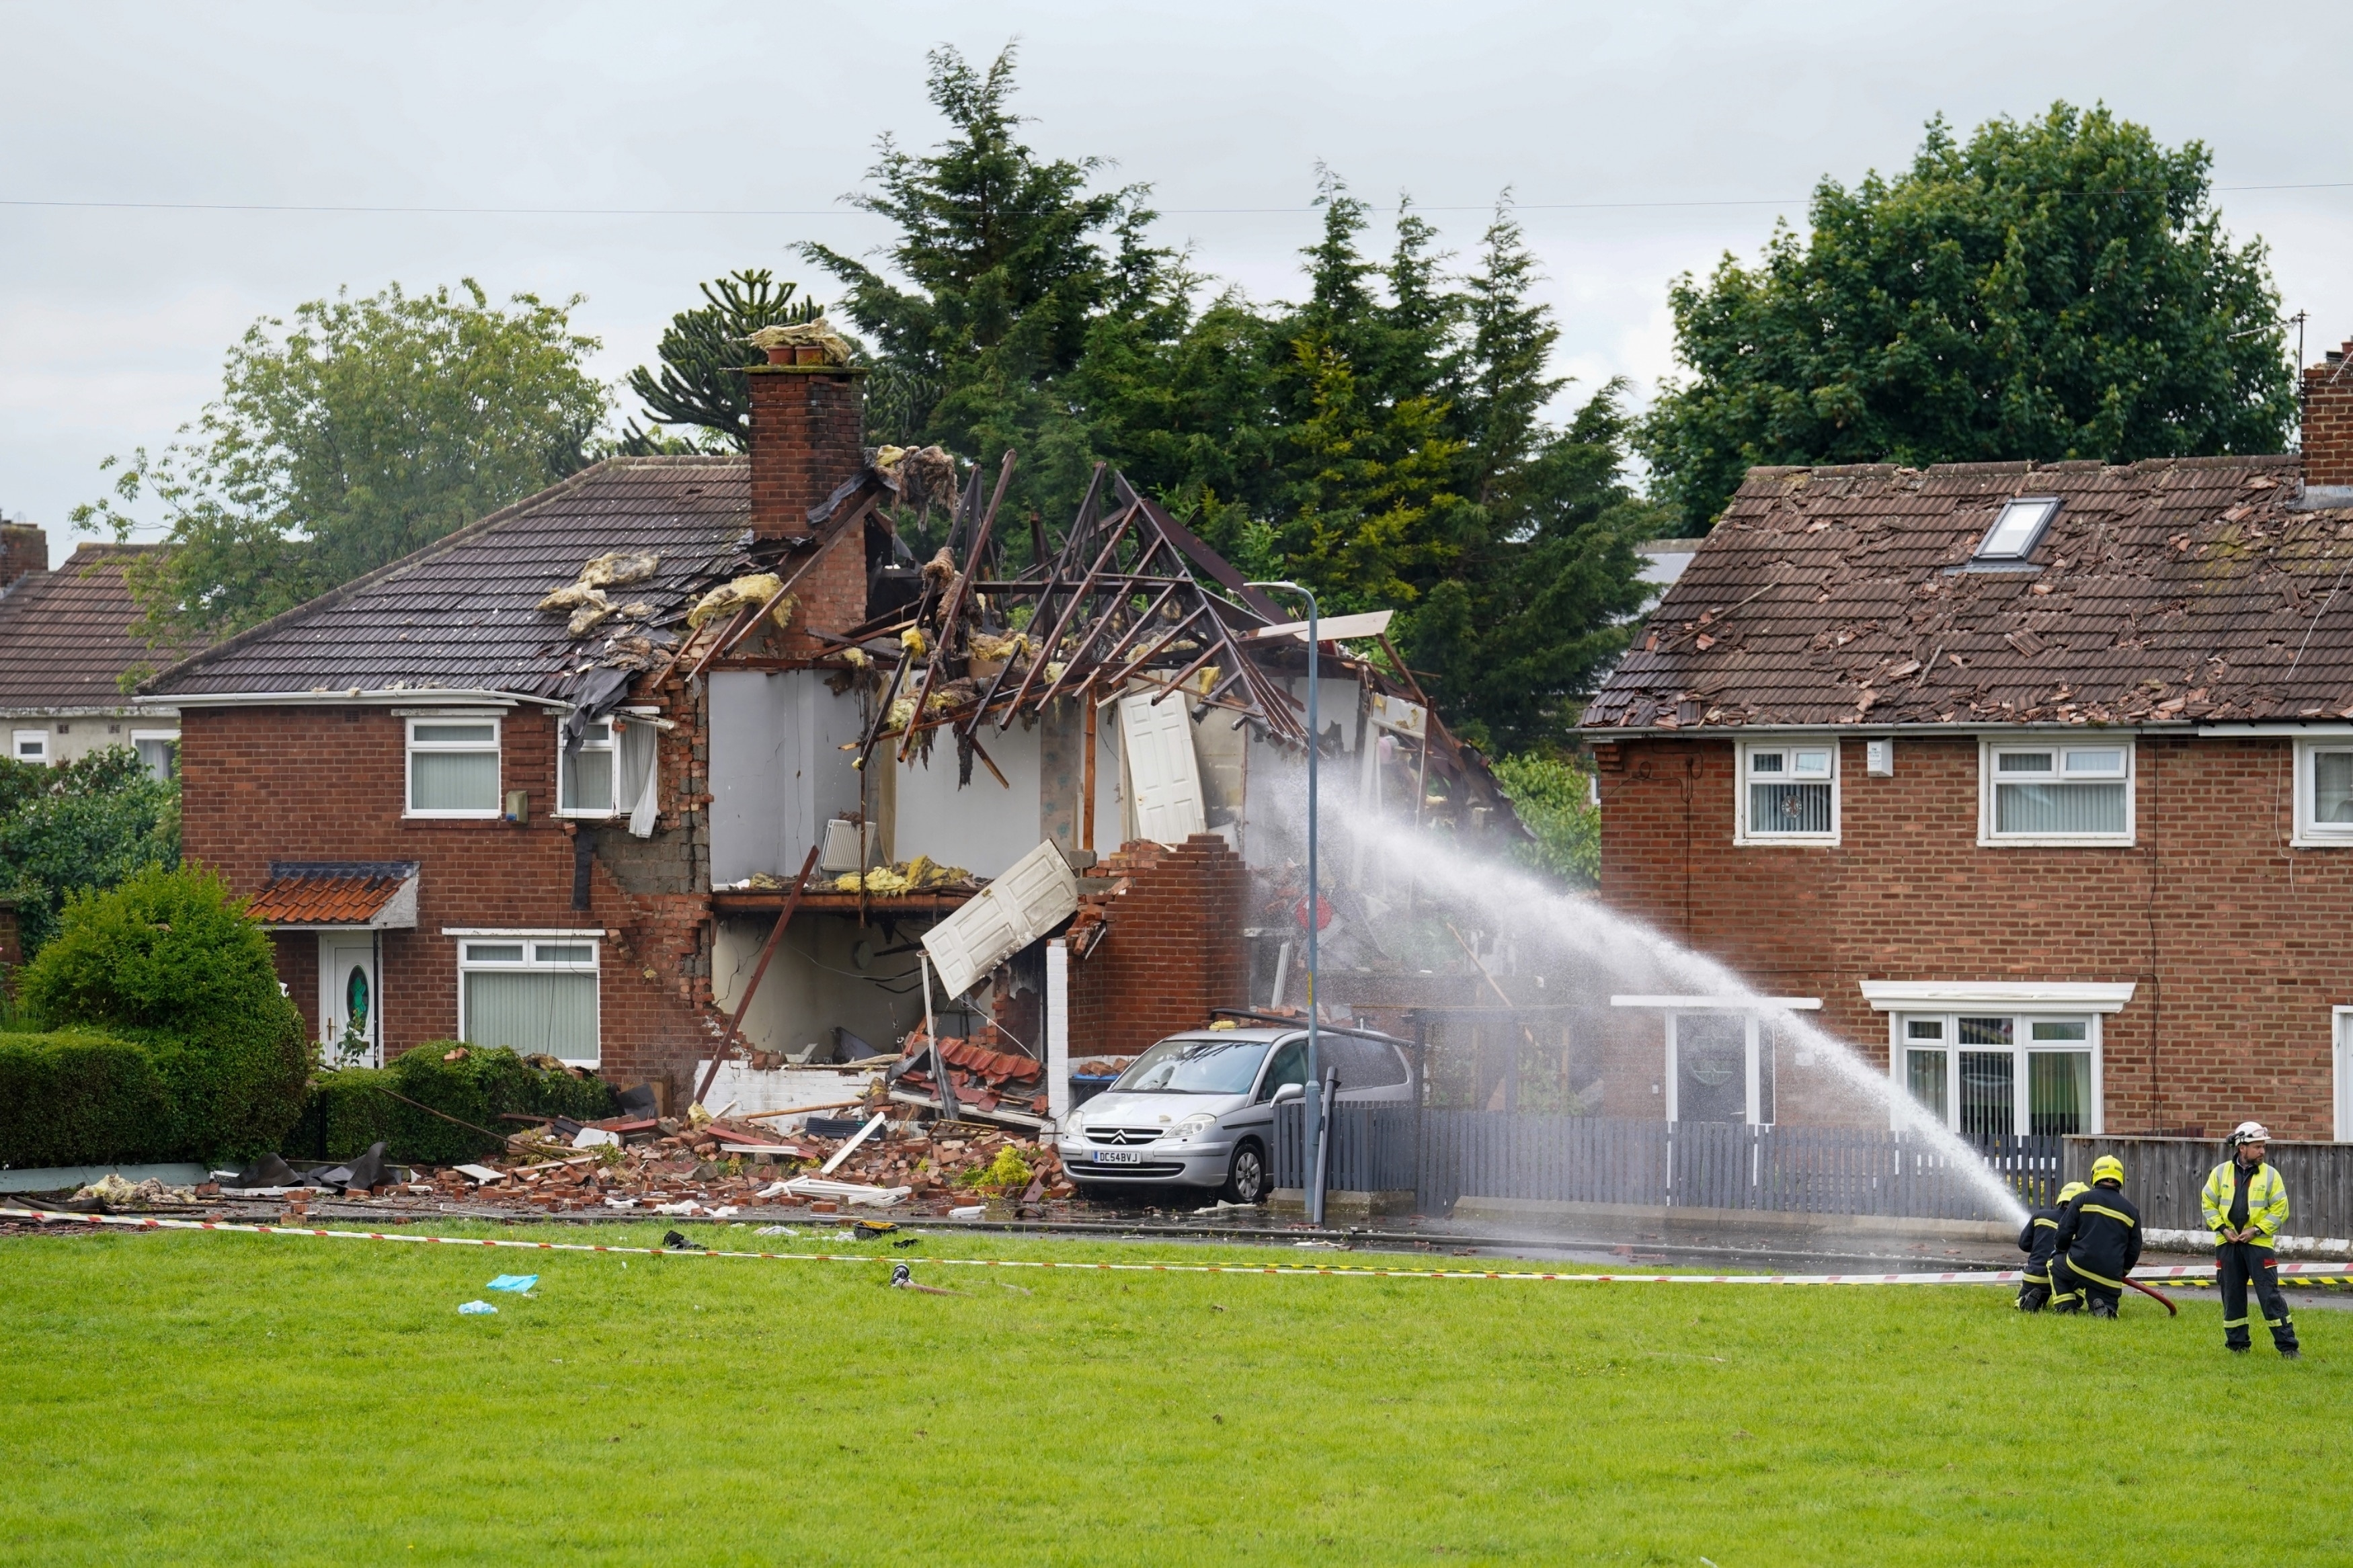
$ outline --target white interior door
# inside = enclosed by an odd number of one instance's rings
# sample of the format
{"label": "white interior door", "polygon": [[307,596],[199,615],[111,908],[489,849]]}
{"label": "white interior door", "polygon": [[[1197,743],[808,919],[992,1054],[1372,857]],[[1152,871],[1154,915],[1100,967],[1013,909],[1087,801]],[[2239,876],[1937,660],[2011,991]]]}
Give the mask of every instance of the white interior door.
{"label": "white interior door", "polygon": [[1120,721],[1126,756],[1128,790],[1138,837],[1172,847],[1207,829],[1205,802],[1186,698],[1179,692],[1155,706],[1150,693],[1127,696],[1120,701]]}
{"label": "white interior door", "polygon": [[321,1035],[329,1060],[354,1065],[380,1065],[379,1002],[374,940],[369,934],[320,933]]}

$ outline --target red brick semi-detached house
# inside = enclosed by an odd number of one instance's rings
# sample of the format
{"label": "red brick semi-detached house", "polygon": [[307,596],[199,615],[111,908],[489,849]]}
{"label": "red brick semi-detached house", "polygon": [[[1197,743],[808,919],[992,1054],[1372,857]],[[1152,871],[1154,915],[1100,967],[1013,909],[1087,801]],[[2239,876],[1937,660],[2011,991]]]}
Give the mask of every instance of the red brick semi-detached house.
{"label": "red brick semi-detached house", "polygon": [[[1247,997],[1249,872],[1290,852],[1277,823],[1251,824],[1245,781],[1281,776],[1272,742],[1240,726],[1196,641],[1129,630],[1070,639],[1071,658],[1047,665],[1029,642],[994,656],[1028,696],[969,738],[881,735],[923,677],[901,632],[941,604],[944,563],[926,575],[896,534],[905,458],[860,449],[861,372],[802,342],[754,370],[748,455],[610,459],[162,673],[142,691],[181,713],[185,854],[220,869],[275,934],[280,973],[323,1043],[366,1060],[446,1038],[511,1047],[685,1091],[740,1003],[739,1057],[714,1094],[795,1100],[774,1074],[892,1051],[924,1016],[917,944],[996,879],[1054,845],[1070,897],[1091,903],[1050,982],[1044,939],[984,968],[982,983],[937,999],[944,1034],[1001,1035],[1036,1052],[1045,998],[1062,984],[1071,1053],[1124,1055]],[[1222,595],[1176,629],[1227,617],[1263,700],[1300,707],[1305,647],[1270,606],[1248,604],[1233,570],[1113,475],[1119,500],[1080,523],[1154,541],[1155,582],[1208,580]],[[996,678],[984,654],[951,640],[929,714],[954,716]],[[1335,647],[1326,656],[1326,713],[1387,689]],[[816,846],[822,872],[765,959],[791,882]],[[889,863],[953,869],[914,887],[866,874]],[[996,473],[959,481],[967,531]],[[1477,771],[1482,820],[1504,821],[1490,776]]]}
{"label": "red brick semi-detached house", "polygon": [[[2220,1131],[2251,1116],[2292,1138],[2353,1136],[2353,387],[2315,371],[2305,458],[1755,469],[1583,720],[1599,763],[1603,900],[1736,970],[1760,995],[1820,1001],[1819,1019],[1963,1134]],[[1773,1121],[1820,1116],[1783,1067],[1778,1108],[1741,1053],[1774,1050],[1774,1035],[1695,1000],[1618,1015],[1618,1080],[1662,1083],[1672,1116]]]}

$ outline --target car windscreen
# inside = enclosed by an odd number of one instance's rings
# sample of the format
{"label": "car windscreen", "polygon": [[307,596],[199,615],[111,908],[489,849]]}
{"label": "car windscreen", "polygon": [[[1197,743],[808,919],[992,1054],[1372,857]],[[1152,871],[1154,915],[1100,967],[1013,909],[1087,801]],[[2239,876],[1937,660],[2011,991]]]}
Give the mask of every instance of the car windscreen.
{"label": "car windscreen", "polygon": [[1269,1044],[1265,1040],[1209,1037],[1175,1037],[1157,1043],[1137,1058],[1112,1087],[1112,1091],[1220,1095],[1248,1094]]}

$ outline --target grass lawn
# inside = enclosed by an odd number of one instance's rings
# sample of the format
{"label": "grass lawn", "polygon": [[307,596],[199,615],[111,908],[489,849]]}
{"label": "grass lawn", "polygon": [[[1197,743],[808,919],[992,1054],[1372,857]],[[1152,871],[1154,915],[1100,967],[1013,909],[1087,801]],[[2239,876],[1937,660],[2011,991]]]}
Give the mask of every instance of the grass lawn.
{"label": "grass lawn", "polygon": [[[117,1235],[0,1240],[1,1415],[0,1557],[10,1563],[168,1564],[1058,1563],[1500,1560],[1750,1563],[2343,1562],[2353,1556],[2353,1465],[2344,1443],[2353,1377],[2353,1313],[2300,1311],[2306,1360],[2225,1356],[2211,1293],[2186,1295],[2179,1321],[2134,1298],[2118,1322],[2021,1318],[2000,1289],[1567,1285],[981,1271],[925,1266],[922,1255],[1207,1258],[1207,1250],[939,1237],[899,1257],[959,1298],[881,1289],[888,1267],[512,1252],[234,1236]],[[503,1271],[540,1273],[536,1299],[514,1300],[481,1288]],[[702,1239],[804,1250],[733,1228]],[[498,1303],[496,1317],[458,1315],[476,1297]],[[644,1245],[659,1226],[601,1233]]]}

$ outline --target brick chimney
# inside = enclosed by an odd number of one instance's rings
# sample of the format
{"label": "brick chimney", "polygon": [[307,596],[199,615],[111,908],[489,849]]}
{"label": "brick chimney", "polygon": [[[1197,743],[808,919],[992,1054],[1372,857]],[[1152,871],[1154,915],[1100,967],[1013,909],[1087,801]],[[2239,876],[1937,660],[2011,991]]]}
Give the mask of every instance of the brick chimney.
{"label": "brick chimney", "polygon": [[2327,352],[2323,363],[2305,368],[2303,387],[2302,456],[2306,488],[2353,486],[2353,340],[2339,350]]}
{"label": "brick chimney", "polygon": [[[811,531],[807,514],[862,468],[863,369],[825,363],[822,348],[809,342],[767,349],[770,363],[749,368],[751,408],[750,482],[753,529],[764,540],[806,536]],[[844,630],[865,619],[866,570],[862,539],[842,540],[796,587],[795,629],[807,626],[830,631]],[[819,651],[814,644],[794,651]]]}
{"label": "brick chimney", "polygon": [[18,579],[35,574],[47,572],[48,568],[48,548],[45,531],[31,524],[0,522],[0,591],[5,591]]}

